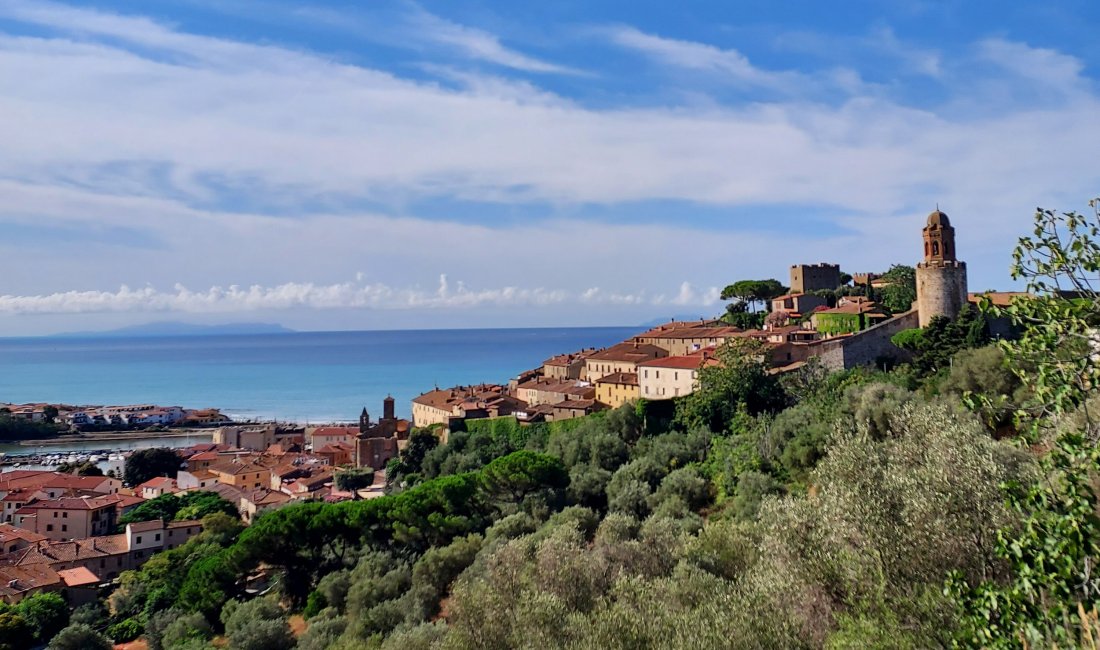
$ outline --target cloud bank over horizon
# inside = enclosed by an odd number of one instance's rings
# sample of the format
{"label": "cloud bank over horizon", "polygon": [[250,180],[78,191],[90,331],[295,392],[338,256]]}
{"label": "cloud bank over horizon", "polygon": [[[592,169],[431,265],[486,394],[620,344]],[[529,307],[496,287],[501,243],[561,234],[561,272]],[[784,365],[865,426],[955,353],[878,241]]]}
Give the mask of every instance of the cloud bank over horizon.
{"label": "cloud bank over horizon", "polygon": [[460,281],[453,286],[444,273],[435,292],[414,288],[399,289],[382,284],[365,284],[350,282],[328,285],[316,285],[312,283],[287,283],[276,286],[216,286],[195,292],[177,283],[171,291],[159,291],[153,287],[133,288],[123,285],[116,291],[68,291],[42,295],[0,295],[0,314],[82,314],[112,312],[238,313],[259,310],[282,310],[303,307],[314,309],[368,308],[381,310],[471,308],[486,306],[542,306],[571,303],[589,305],[636,305],[713,306],[718,302],[720,290],[716,287],[699,290],[684,281],[675,296],[614,293],[591,287],[579,293],[556,289],[508,287],[481,289],[470,288]]}
{"label": "cloud bank over horizon", "polygon": [[[792,263],[832,261],[851,273],[918,261],[922,219],[938,202],[953,218],[974,289],[1008,288],[1009,251],[1037,206],[1079,210],[1100,186],[1093,158],[1100,145],[1099,64],[1078,11],[1052,4],[1040,15],[1021,8],[952,8],[917,12],[857,6],[843,23],[824,16],[794,22],[766,8],[734,15],[719,6],[698,17],[665,5],[642,3],[628,16],[596,8],[521,7],[485,0],[457,8],[392,1],[351,9],[319,1],[306,9],[273,0],[210,6],[182,3],[107,5],[12,0],[0,6],[0,226],[0,335],[70,328],[76,315],[112,313],[123,319],[154,311],[224,315],[275,309],[303,322],[333,325],[332,310],[370,310],[370,324],[407,323],[451,310],[487,307],[484,325],[533,325],[536,319],[604,325],[665,312],[671,305],[718,312],[717,288],[741,278],[785,277]],[[340,311],[341,328],[367,322]]]}

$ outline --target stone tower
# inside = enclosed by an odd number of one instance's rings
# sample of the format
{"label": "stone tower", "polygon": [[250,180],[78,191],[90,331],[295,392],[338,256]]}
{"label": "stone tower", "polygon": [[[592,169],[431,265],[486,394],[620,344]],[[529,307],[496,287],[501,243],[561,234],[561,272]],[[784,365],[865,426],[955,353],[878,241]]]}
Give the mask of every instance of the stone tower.
{"label": "stone tower", "polygon": [[917,305],[919,312],[919,325],[925,328],[934,317],[943,316],[954,319],[968,302],[968,296],[966,264],[956,258],[955,232],[946,214],[937,209],[928,216],[927,223],[923,230],[924,260],[916,266]]}

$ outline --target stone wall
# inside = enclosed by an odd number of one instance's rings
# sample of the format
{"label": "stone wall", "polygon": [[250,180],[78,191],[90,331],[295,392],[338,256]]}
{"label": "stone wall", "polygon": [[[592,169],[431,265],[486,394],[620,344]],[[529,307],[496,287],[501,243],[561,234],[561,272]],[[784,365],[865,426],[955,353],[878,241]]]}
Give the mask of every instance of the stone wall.
{"label": "stone wall", "polygon": [[956,318],[968,300],[966,263],[962,262],[946,261],[925,261],[916,267],[917,301],[920,317],[919,322],[921,327],[926,327],[934,316],[944,316],[952,319]]}
{"label": "stone wall", "polygon": [[865,330],[855,334],[821,342],[818,346],[817,356],[824,367],[836,371],[875,364],[880,358],[889,358],[899,361],[909,360],[909,354],[893,345],[890,338],[902,331],[919,327],[919,311],[911,310]]}
{"label": "stone wall", "polygon": [[790,293],[800,293],[822,289],[835,289],[840,283],[840,268],[838,264],[819,263],[817,264],[804,264],[792,265],[790,269]]}

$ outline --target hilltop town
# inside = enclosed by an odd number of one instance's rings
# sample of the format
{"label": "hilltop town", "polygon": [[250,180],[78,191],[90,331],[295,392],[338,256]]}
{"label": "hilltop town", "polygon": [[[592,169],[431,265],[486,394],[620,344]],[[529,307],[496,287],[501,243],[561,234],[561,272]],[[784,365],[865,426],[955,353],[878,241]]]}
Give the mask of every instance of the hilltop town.
{"label": "hilltop town", "polygon": [[407,449],[415,432],[427,432],[441,444],[479,420],[505,421],[520,427],[571,420],[640,401],[673,403],[697,391],[703,371],[723,364],[723,347],[739,341],[751,342],[772,376],[793,372],[811,362],[833,371],[908,360],[910,352],[894,344],[899,333],[928,325],[935,318],[957,319],[966,305],[985,299],[1004,302],[1013,294],[970,294],[967,289],[965,263],[955,258],[954,231],[946,215],[936,210],[923,226],[924,258],[915,268],[915,300],[904,310],[892,311],[873,298],[887,286],[888,275],[860,274],[845,279],[838,264],[797,264],[790,267],[789,286],[779,295],[767,296],[767,307],[757,315],[760,327],[741,327],[722,318],[667,322],[609,347],[562,352],[502,384],[481,384],[432,389],[411,400],[411,419],[397,418],[395,400],[388,396],[376,421],[364,407],[356,425],[313,426],[231,423],[215,409],[196,411],[150,405],[84,408],[39,404],[8,406],[8,416],[34,422],[53,419],[76,429],[98,426],[195,425],[212,427],[212,443],[176,450],[150,450],[164,456],[156,474],[134,483],[128,460],[126,476],[100,475],[89,465],[77,469],[91,475],[18,469],[0,475],[0,586],[0,599],[12,605],[42,593],[61,592],[71,606],[94,601],[125,571],[140,569],[154,553],[179,547],[203,531],[205,523],[194,516],[134,518],[134,512],[163,508],[164,500],[213,499],[247,526],[261,514],[300,502],[333,503],[374,499],[387,493],[387,468]]}

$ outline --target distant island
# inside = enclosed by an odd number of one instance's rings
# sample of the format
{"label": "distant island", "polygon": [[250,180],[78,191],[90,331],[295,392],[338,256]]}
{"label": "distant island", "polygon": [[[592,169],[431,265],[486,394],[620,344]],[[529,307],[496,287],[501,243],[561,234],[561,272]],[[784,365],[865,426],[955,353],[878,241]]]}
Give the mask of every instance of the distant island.
{"label": "distant island", "polygon": [[181,336],[239,335],[292,333],[296,331],[275,323],[235,323],[210,325],[179,322],[156,322],[124,327],[110,330],[77,332],[50,335],[55,338],[98,337],[158,337]]}

